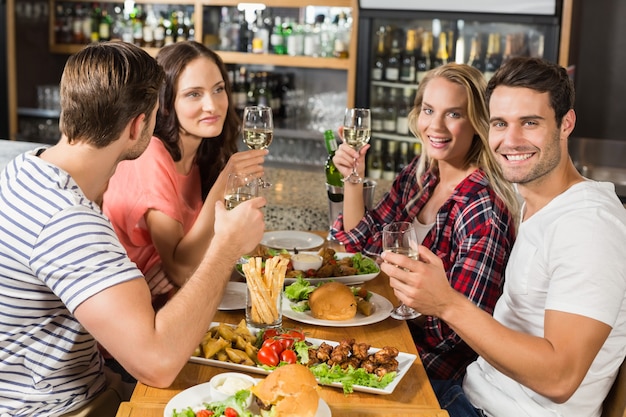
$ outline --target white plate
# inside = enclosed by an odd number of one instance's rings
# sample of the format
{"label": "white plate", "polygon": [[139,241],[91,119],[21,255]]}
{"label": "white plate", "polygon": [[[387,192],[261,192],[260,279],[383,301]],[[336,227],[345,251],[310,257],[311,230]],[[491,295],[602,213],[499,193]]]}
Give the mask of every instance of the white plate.
{"label": "white plate", "polygon": [[[164,417],[172,417],[175,408],[178,411],[191,407],[196,412],[203,408],[203,402],[209,403],[212,401],[209,389],[209,381],[189,388],[179,393],[168,402],[164,410]],[[325,401],[320,398],[317,411],[314,417],[331,417],[331,410]],[[258,407],[253,401],[253,405],[249,409],[255,413],[259,413]]]}
{"label": "white plate", "polygon": [[283,316],[293,320],[308,324],[332,327],[347,327],[368,325],[379,322],[389,317],[393,307],[392,303],[382,296],[372,292],[370,300],[374,307],[374,312],[369,317],[357,312],[354,318],[347,320],[328,320],[318,319],[312,316],[311,311],[297,312],[291,309],[292,302],[283,295],[283,309],[282,307]]}
{"label": "white plate", "polygon": [[[349,285],[359,284],[374,279],[380,273],[380,269],[377,266],[377,271],[373,273],[356,275],[342,276],[338,277],[318,278],[304,278],[309,281],[314,285],[317,283],[332,281],[340,282]],[[341,259],[354,256],[354,253],[336,252],[335,255],[337,259]],[[297,281],[297,278],[289,278],[285,277],[285,285],[289,285]],[[301,252],[306,253],[317,254],[317,252]]]}
{"label": "white plate", "polygon": [[234,310],[245,309],[246,303],[246,293],[247,287],[246,283],[242,282],[234,282],[232,281],[228,283],[218,309],[224,311]]}
{"label": "white plate", "polygon": [[265,232],[260,243],[265,246],[276,249],[299,250],[303,250],[315,248],[320,246],[324,243],[324,239],[316,234],[298,231],[274,231],[272,232]]}
{"label": "white plate", "polygon": [[[397,375],[389,385],[382,389],[356,385],[353,386],[353,390],[366,393],[387,395],[393,392],[401,380],[408,371],[416,359],[416,355],[402,352],[397,355],[398,365]],[[245,365],[192,356],[189,361],[195,363],[213,366],[236,371],[261,374],[266,375],[272,372],[260,367]],[[335,347],[340,342],[311,338],[306,337],[306,340],[316,346],[319,346],[323,341]],[[328,385],[336,388],[343,389],[341,383],[338,382]],[[374,353],[380,349],[375,348],[370,348],[369,353]],[[210,327],[218,326],[219,322],[213,322]],[[389,340],[389,345],[393,346],[393,341]],[[166,417],[171,417],[171,413],[170,415]]]}

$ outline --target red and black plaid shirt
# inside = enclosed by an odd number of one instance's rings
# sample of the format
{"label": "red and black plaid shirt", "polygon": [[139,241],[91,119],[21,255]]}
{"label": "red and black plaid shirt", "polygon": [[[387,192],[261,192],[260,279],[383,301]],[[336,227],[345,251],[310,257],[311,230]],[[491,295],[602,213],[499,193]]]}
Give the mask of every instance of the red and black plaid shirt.
{"label": "red and black plaid shirt", "polygon": [[[513,218],[503,202],[490,187],[484,172],[478,169],[459,183],[454,192],[438,211],[435,224],[422,243],[441,258],[452,287],[465,295],[479,307],[491,314],[502,291],[505,267],[514,241],[514,229]],[[396,177],[391,189],[372,211],[366,211],[364,218],[353,230],[343,231],[343,219],[341,214],[333,225],[332,234],[350,252],[361,252],[377,257],[381,252],[381,236],[383,225],[398,221],[413,221],[430,197],[438,181],[438,177],[430,172],[425,173],[421,178],[425,190],[420,194],[416,176],[417,158]],[[476,353],[439,318],[428,316],[420,330],[414,337],[422,361],[430,378],[435,379],[456,379],[462,377],[468,364],[476,358]]]}

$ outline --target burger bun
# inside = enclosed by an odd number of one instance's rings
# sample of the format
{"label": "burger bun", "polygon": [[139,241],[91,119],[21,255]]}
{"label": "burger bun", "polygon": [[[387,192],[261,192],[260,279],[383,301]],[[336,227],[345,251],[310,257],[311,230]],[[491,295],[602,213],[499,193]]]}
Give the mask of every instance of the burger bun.
{"label": "burger bun", "polygon": [[309,305],[312,316],[317,319],[341,321],[354,318],[357,312],[357,301],[351,289],[345,284],[338,282],[329,282],[323,284],[312,292],[309,297]]}
{"label": "burger bun", "polygon": [[319,403],[319,387],[315,378],[311,372],[306,366],[299,364],[289,364],[277,368],[264,379],[254,386],[251,391],[261,403],[262,408],[271,408],[270,416],[277,417],[312,417],[316,415]]}

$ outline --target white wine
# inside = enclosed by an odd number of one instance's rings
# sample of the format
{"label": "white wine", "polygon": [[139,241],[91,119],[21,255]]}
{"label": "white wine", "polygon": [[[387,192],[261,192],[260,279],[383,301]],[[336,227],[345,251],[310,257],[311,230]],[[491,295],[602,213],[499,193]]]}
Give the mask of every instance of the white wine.
{"label": "white wine", "polygon": [[240,204],[255,197],[251,194],[241,193],[237,193],[235,194],[229,194],[225,195],[225,206],[228,211],[236,207]]}
{"label": "white wine", "polygon": [[359,149],[369,142],[371,134],[371,128],[359,128],[345,127],[343,132],[346,143],[350,146],[355,149]]}
{"label": "white wine", "polygon": [[417,250],[412,248],[398,247],[390,247],[392,248],[387,248],[384,250],[391,252],[407,256],[411,259],[417,260],[418,258],[418,252]]}
{"label": "white wine", "polygon": [[273,130],[265,128],[245,128],[243,132],[244,142],[250,149],[264,149],[268,147],[271,143],[273,138]]}

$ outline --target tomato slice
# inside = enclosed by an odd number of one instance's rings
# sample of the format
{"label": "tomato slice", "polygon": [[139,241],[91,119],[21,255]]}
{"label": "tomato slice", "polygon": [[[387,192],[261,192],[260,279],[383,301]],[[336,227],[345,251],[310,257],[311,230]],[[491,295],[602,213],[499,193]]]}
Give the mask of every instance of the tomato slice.
{"label": "tomato slice", "polygon": [[269,366],[276,366],[279,362],[279,358],[278,354],[271,346],[265,346],[258,350],[257,357],[261,364]]}

